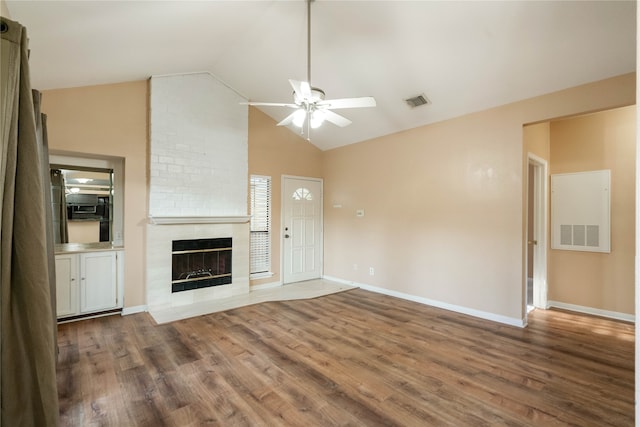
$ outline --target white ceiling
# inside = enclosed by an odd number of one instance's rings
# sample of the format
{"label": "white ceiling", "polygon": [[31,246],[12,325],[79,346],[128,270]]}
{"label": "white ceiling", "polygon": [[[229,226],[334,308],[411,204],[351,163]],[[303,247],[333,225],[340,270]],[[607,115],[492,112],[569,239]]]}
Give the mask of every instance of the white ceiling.
{"label": "white ceiling", "polygon": [[[339,110],[354,123],[343,129],[327,123],[311,134],[312,143],[324,150],[345,145],[636,70],[636,3],[632,1],[585,2],[581,1],[341,1],[319,0],[312,3],[311,84],[324,90],[328,98],[375,96],[377,108]],[[44,1],[10,0],[6,2],[11,17],[27,27],[30,40],[32,86],[41,90],[137,80],[163,74],[208,71],[252,101],[288,102],[292,100],[288,79],[306,80],[306,1]],[[424,92],[433,104],[411,110],[402,100]],[[262,111],[279,121],[291,111],[285,108],[263,107]]]}

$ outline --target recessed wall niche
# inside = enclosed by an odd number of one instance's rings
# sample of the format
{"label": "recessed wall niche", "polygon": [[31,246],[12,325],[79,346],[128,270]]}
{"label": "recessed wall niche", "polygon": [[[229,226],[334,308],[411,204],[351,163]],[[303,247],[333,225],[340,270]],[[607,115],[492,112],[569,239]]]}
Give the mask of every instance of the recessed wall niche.
{"label": "recessed wall niche", "polygon": [[[95,170],[109,170],[113,171],[109,213],[111,221],[110,240],[114,245],[119,246],[124,245],[124,158],[107,156],[98,156],[80,153],[59,153],[54,150],[50,151],[49,161],[50,165],[63,165],[68,168],[73,168]],[[81,243],[71,241],[69,243]]]}

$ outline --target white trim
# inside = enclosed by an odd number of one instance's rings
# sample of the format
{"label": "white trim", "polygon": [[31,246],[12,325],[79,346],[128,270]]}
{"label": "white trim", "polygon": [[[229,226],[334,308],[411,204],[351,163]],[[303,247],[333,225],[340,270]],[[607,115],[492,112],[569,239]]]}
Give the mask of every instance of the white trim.
{"label": "white trim", "polygon": [[140,305],[136,306],[128,307],[123,308],[121,314],[122,316],[139,313],[146,312],[148,311],[148,307],[145,305]]}
{"label": "white trim", "polygon": [[273,272],[269,271],[267,272],[251,273],[250,276],[250,280],[256,280],[268,278],[272,277],[274,274]]}
{"label": "white trim", "polygon": [[87,315],[82,315],[79,317],[73,317],[61,318],[57,319],[57,323],[59,324],[75,322],[85,320],[103,317],[110,316],[118,315],[118,314],[122,315],[122,312],[112,311],[114,312],[108,311],[110,312],[103,313],[99,312],[94,314],[88,312]]}
{"label": "white trim", "polygon": [[631,314],[623,313],[589,307],[572,304],[549,300],[548,303],[548,307],[552,308],[557,308],[581,313],[603,317],[629,322],[635,323],[635,316]]}
{"label": "white trim", "polygon": [[[538,243],[534,248],[534,298],[533,305],[538,308],[547,308],[547,302],[548,289],[547,278],[547,247],[548,225],[548,162],[544,159],[529,152],[527,154],[527,177],[528,175],[528,166],[533,165],[535,169],[534,178],[535,182],[534,191],[534,205],[535,213],[534,234]],[[527,277],[527,272],[525,267],[524,279],[525,287],[524,301],[525,313],[525,320],[527,315],[526,305]],[[529,251],[528,238],[525,234],[524,244],[525,254]],[[525,260],[529,259],[526,254]]]}
{"label": "white trim", "polygon": [[149,224],[158,225],[202,224],[221,224],[244,223],[248,223],[250,219],[250,216],[186,216],[182,217],[160,216],[149,216],[148,219]]}
{"label": "white trim", "polygon": [[[634,281],[635,299],[634,312],[637,313],[640,309],[640,211],[640,109],[636,107],[636,142],[635,146],[636,150],[635,175],[635,260],[635,274]],[[635,419],[640,420],[640,380],[640,328],[635,327],[635,379]],[[636,100],[640,99],[640,84],[638,84],[640,78],[636,73]],[[640,8],[636,7],[636,23],[640,17]],[[636,70],[640,65],[640,55],[636,55]],[[636,40],[640,35],[640,26],[636,26]]]}
{"label": "white trim", "polygon": [[261,284],[251,285],[250,290],[253,291],[272,288],[283,286],[283,285],[282,281],[277,281],[273,282],[265,283]]}
{"label": "white trim", "polygon": [[323,279],[343,284],[353,286],[359,287],[361,285],[355,282],[351,281],[350,281],[332,276],[327,275],[323,275],[322,278]]}
{"label": "white trim", "polygon": [[[635,175],[635,236],[635,268],[634,281],[635,299],[634,312],[638,313],[640,309],[640,209],[640,109],[636,107],[636,142],[635,146],[636,150]],[[635,419],[640,420],[640,380],[640,328],[635,327],[635,379]],[[640,84],[638,84],[640,78],[636,73],[636,100],[640,99]],[[636,7],[636,23],[640,17],[640,8]],[[636,55],[636,70],[640,65],[640,55]],[[640,26],[636,26],[636,40],[640,35]]]}
{"label": "white trim", "polygon": [[526,326],[526,320],[522,319],[513,318],[496,314],[465,307],[430,299],[413,295],[403,293],[387,289],[349,281],[329,276],[323,276],[324,279],[359,287],[365,290],[395,297],[447,310],[508,325],[522,328]]}

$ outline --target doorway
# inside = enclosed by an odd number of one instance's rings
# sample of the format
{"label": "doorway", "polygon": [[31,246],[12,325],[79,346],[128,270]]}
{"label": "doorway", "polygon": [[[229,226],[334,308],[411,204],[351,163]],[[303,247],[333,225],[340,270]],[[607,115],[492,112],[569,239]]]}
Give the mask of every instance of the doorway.
{"label": "doorway", "polygon": [[527,264],[525,282],[525,301],[527,313],[536,308],[547,308],[547,202],[548,198],[547,193],[547,161],[530,153],[528,153],[528,162],[527,185],[528,190],[527,205],[527,235],[526,256]]}
{"label": "doorway", "polygon": [[283,264],[283,280],[284,284],[320,278],[322,273],[322,194],[323,184],[321,179],[283,176],[282,212]]}

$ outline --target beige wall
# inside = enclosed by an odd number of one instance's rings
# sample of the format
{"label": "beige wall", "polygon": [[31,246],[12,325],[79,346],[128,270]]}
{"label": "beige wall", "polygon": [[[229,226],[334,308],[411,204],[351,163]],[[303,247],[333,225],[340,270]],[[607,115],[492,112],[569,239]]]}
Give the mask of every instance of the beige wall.
{"label": "beige wall", "polygon": [[100,221],[68,221],[68,230],[69,242],[78,243],[92,243],[100,241]]}
{"label": "beige wall", "polygon": [[251,281],[251,285],[256,285],[281,281],[280,243],[281,239],[280,224],[281,214],[281,175],[289,175],[311,177],[321,177],[321,158],[322,152],[315,146],[304,139],[283,127],[278,127],[273,119],[254,107],[249,108],[249,174],[272,176],[272,267],[273,277],[264,279]]}
{"label": "beige wall", "polygon": [[550,170],[552,174],[611,169],[611,254],[588,252],[550,250],[549,257],[551,261],[548,271],[548,300],[634,315],[635,293],[634,263],[635,255],[635,182],[636,114],[635,106],[551,122],[551,155]]}
{"label": "beige wall", "polygon": [[144,232],[146,223],[147,201],[147,107],[148,92],[146,80],[127,83],[45,91],[43,95],[42,111],[47,114],[48,136],[50,151],[57,152],[75,153],[79,155],[124,157],[125,168],[124,199],[125,285],[124,307],[132,307],[146,304],[144,270],[145,258]]}
{"label": "beige wall", "polygon": [[525,164],[528,163],[527,158],[527,153],[530,153],[548,162],[550,159],[550,122],[541,122],[543,123],[532,124],[524,126],[523,131],[524,154]]}
{"label": "beige wall", "polygon": [[[523,167],[523,125],[578,113],[635,104],[635,74],[629,74],[423,127],[324,152],[325,206],[325,275],[358,282],[516,320],[524,318],[523,295],[525,229],[524,224],[523,199],[526,171]],[[365,209],[365,216],[359,219],[355,216],[355,209]],[[369,266],[375,268],[375,276],[368,275]],[[343,208],[333,208],[332,204],[341,204]]]}
{"label": "beige wall", "polygon": [[[524,199],[523,124],[544,121],[553,118],[633,104],[635,100],[635,73],[622,76],[353,145],[323,152],[288,130],[275,126],[275,121],[252,107],[249,116],[249,173],[273,176],[273,269],[276,275],[253,284],[280,281],[280,187],[282,174],[321,177],[325,179],[325,241],[324,274],[514,319],[523,319],[524,234]],[[42,107],[48,116],[50,146],[53,150],[125,157],[125,217],[126,277],[125,306],[144,305],[144,225],[146,221],[147,182],[147,82],[142,81],[111,85],[45,91]],[[355,209],[365,209],[365,217],[355,217]],[[375,276],[368,276],[369,267],[375,268]]]}
{"label": "beige wall", "polygon": [[4,0],[0,0],[0,15],[8,18],[11,19],[11,17],[7,8],[6,3]]}

